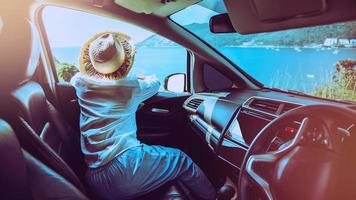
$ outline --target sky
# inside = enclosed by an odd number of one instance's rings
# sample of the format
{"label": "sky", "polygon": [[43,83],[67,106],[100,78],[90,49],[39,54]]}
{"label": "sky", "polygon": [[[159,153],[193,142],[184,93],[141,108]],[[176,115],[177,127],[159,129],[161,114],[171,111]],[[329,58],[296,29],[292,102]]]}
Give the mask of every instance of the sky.
{"label": "sky", "polygon": [[[91,37],[98,32],[109,31],[116,31],[123,32],[129,35],[135,43],[140,42],[155,34],[137,26],[106,17],[104,17],[79,11],[56,7],[49,6],[44,9],[43,14],[43,20],[50,44],[52,48],[63,47],[77,47],[81,46]],[[186,25],[194,23],[208,23],[211,16],[217,14],[217,13],[199,5],[194,5],[173,15],[172,19],[182,25]]]}
{"label": "sky", "polygon": [[172,19],[182,25],[188,25],[194,23],[208,23],[211,17],[214,15],[218,14],[218,13],[206,8],[199,5],[193,5],[179,12],[172,15],[171,18]]}
{"label": "sky", "polygon": [[56,7],[45,7],[43,14],[43,20],[47,34],[49,38],[50,44],[52,48],[61,47],[77,47],[81,46],[91,37],[95,34],[99,32],[108,31],[116,31],[123,32],[131,36],[133,41],[136,43],[140,42],[154,34],[151,32],[139,27],[126,23],[106,17],[99,16],[79,11],[72,10]]}
{"label": "sky", "polygon": [[197,4],[202,6],[218,13],[226,13],[227,11],[226,7],[225,6],[223,1],[221,0],[204,0]]}

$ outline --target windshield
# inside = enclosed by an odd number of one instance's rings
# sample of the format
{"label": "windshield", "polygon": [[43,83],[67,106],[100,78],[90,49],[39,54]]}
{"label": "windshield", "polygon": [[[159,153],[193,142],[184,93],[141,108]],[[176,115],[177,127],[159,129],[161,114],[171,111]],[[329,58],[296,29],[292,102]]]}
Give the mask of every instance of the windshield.
{"label": "windshield", "polygon": [[211,33],[209,29],[209,21],[210,17],[217,14],[227,12],[221,0],[209,0],[189,7],[171,16],[171,19],[208,43],[218,51],[224,55],[243,70],[262,83],[267,87],[283,89],[284,90],[293,90],[324,98],[328,98],[336,100],[347,100],[356,101],[356,22],[350,22],[314,27],[294,29],[276,32],[245,35],[241,35],[237,33],[219,34]]}

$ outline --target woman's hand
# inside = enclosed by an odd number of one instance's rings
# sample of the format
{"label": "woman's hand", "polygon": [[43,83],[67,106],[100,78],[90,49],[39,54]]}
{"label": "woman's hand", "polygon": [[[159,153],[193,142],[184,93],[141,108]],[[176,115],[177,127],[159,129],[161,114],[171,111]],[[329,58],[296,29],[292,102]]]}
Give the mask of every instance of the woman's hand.
{"label": "woman's hand", "polygon": [[138,80],[143,80],[150,81],[155,80],[158,78],[154,75],[151,75],[147,76],[137,76]]}

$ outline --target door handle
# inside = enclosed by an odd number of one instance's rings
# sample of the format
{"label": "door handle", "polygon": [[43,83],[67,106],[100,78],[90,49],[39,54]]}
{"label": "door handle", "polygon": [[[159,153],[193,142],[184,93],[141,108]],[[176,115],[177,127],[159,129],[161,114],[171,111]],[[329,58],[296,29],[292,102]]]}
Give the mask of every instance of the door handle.
{"label": "door handle", "polygon": [[152,112],[154,113],[167,114],[170,112],[168,109],[154,108],[152,108],[151,111]]}

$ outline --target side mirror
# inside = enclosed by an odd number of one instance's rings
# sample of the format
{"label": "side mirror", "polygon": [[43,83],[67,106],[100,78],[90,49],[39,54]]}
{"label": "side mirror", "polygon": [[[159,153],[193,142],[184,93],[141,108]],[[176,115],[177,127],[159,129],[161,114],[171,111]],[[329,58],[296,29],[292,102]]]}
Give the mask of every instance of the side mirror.
{"label": "side mirror", "polygon": [[165,78],[164,85],[165,90],[172,92],[179,93],[185,92],[186,90],[186,74],[182,73],[177,73],[169,75]]}

